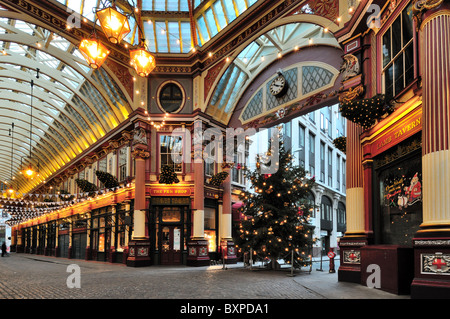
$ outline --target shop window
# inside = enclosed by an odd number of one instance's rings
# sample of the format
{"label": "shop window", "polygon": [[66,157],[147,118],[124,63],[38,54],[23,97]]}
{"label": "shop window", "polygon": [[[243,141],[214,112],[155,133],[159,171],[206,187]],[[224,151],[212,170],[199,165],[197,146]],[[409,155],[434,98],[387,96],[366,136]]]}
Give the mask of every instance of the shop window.
{"label": "shop window", "polygon": [[216,252],[217,250],[216,239],[216,213],[215,208],[207,207],[205,207],[204,212],[204,229],[205,237],[209,242],[209,252]]}
{"label": "shop window", "polygon": [[172,166],[176,173],[182,173],[182,136],[166,135],[160,135],[160,168],[165,165]]}
{"label": "shop window", "polygon": [[162,222],[180,222],[181,220],[181,212],[179,208],[177,207],[164,207],[161,214]]}
{"label": "shop window", "polygon": [[414,80],[414,56],[413,33],[413,24],[412,1],[401,13],[382,36],[382,54],[384,89],[385,95],[389,98],[393,98],[398,94]]}
{"label": "shop window", "polygon": [[116,224],[117,224],[116,230],[117,234],[117,241],[116,248],[117,252],[123,252],[124,249],[126,245],[125,236],[126,225],[125,222],[125,212],[119,212],[117,215],[117,220]]}
{"label": "shop window", "polygon": [[[376,176],[376,184],[378,187],[377,193],[379,198],[376,207],[378,212],[375,216],[375,222],[378,226],[376,228],[378,232],[377,242],[383,244],[390,244],[411,246],[413,237],[418,230],[422,220],[422,167],[420,150],[413,152],[402,157],[398,156],[402,150],[406,150],[415,144],[409,144],[408,141],[400,147],[396,148],[390,154],[375,160]],[[387,164],[385,159],[391,160],[397,158]]]}

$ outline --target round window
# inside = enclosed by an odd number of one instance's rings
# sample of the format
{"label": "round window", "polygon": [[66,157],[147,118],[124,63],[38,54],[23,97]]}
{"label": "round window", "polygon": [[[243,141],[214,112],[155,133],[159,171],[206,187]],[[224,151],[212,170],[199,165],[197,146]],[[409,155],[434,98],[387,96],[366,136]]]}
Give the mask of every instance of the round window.
{"label": "round window", "polygon": [[183,103],[184,96],[181,88],[177,84],[173,83],[167,83],[161,88],[159,96],[159,103],[161,107],[166,112],[170,113],[179,110]]}

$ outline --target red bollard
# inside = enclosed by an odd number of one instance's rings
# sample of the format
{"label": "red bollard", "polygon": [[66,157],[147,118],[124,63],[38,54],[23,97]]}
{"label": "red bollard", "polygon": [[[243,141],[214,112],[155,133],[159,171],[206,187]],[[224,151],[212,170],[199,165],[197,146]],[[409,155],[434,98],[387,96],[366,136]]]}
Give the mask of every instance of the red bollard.
{"label": "red bollard", "polygon": [[336,253],[334,253],[333,248],[330,248],[330,250],[327,255],[330,259],[330,262],[329,273],[335,273],[335,270],[334,259],[336,255]]}

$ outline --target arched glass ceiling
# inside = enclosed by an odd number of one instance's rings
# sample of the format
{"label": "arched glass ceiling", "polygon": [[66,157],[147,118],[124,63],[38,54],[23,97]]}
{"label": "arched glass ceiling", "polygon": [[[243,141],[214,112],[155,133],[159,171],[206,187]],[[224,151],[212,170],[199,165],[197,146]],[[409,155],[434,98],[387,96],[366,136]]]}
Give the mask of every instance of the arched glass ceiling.
{"label": "arched glass ceiling", "polygon": [[[44,28],[18,19],[2,17],[0,12],[0,159],[5,165],[0,166],[0,181],[11,181],[11,151],[13,160],[13,173],[22,193],[26,193],[43,180],[68,163],[100,138],[127,118],[132,109],[131,105],[104,68],[94,71],[90,69],[74,44]],[[19,174],[21,159],[26,160],[30,151],[30,136],[31,104],[33,108],[33,121],[31,141],[32,157],[34,164],[39,160],[40,168],[40,177],[30,182],[25,181]],[[14,140],[8,133],[14,122]],[[33,80],[33,101],[31,101],[31,80]]]}
{"label": "arched glass ceiling", "polygon": [[309,23],[289,23],[275,28],[262,35],[244,48],[228,67],[222,76],[216,87],[208,106],[207,112],[216,118],[220,119],[226,123],[232,115],[232,112],[241,95],[256,76],[265,68],[274,61],[281,58],[288,52],[299,50],[303,47],[313,44],[329,45],[338,47],[337,41],[332,34],[320,26]]}
{"label": "arched glass ceiling", "polygon": [[[197,42],[198,47],[204,45],[258,0],[212,0],[204,1],[194,0],[194,24],[191,28],[188,0],[169,0],[165,1],[153,0],[144,0],[140,9],[142,17],[144,37],[149,50],[158,53],[189,53]],[[83,17],[91,21],[95,20],[94,12],[101,7],[99,0],[57,0],[61,4],[78,13]],[[132,45],[138,44],[138,30],[135,19],[131,15],[129,20],[132,31],[124,40]],[[116,0],[117,7],[125,13],[129,10],[126,0]],[[130,6],[135,6],[137,1],[129,1]],[[157,14],[162,11],[168,14]]]}

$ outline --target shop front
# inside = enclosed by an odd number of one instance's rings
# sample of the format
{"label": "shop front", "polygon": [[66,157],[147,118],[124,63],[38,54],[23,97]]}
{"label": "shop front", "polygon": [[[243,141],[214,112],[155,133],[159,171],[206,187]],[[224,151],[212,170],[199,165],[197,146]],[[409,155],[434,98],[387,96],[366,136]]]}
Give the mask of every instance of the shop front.
{"label": "shop front", "polygon": [[[370,130],[363,133],[360,137],[362,149],[362,171],[361,175],[364,182],[363,200],[364,204],[364,220],[365,239],[348,236],[341,241],[341,265],[342,277],[366,285],[371,272],[366,271],[372,265],[377,265],[381,271],[381,289],[395,294],[409,294],[414,276],[414,253],[413,240],[423,222],[422,195],[422,109],[420,103],[412,99],[397,110],[387,118]],[[352,279],[351,274],[356,275],[356,270],[360,274]]]}
{"label": "shop front", "polygon": [[148,233],[150,234],[150,249],[151,259],[155,265],[177,265],[186,264],[187,250],[187,242],[189,238],[191,229],[191,201],[190,197],[157,196],[152,196],[149,213]]}

